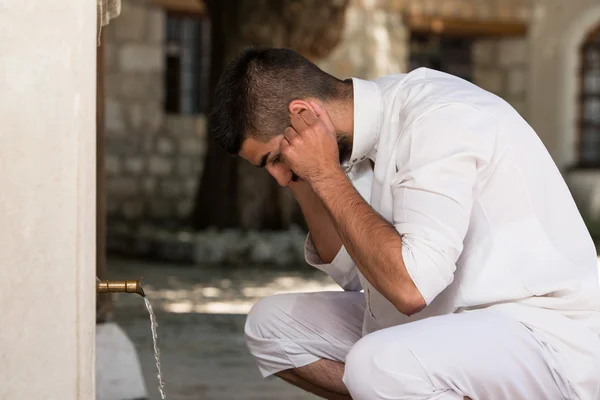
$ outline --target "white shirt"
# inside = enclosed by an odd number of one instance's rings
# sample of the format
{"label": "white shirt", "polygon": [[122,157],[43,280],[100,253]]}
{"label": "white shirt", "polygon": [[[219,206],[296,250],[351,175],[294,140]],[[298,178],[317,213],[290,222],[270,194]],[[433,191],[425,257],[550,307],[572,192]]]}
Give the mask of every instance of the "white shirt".
{"label": "white shirt", "polygon": [[556,371],[568,380],[572,398],[600,400],[600,291],[595,247],[560,172],[535,132],[519,114],[504,100],[462,79],[426,68],[421,68],[406,74],[389,76],[373,81],[354,79],[354,135],[352,155],[346,166],[348,176],[364,199],[397,229],[403,240],[402,256],[408,272],[427,303],[423,311],[410,317],[403,315],[365,280],[343,246],[331,264],[322,264],[308,234],[305,251],[307,262],[327,273],[346,290],[364,290],[367,303],[363,327],[364,334],[380,329],[433,316],[491,306],[521,321],[561,360]]}

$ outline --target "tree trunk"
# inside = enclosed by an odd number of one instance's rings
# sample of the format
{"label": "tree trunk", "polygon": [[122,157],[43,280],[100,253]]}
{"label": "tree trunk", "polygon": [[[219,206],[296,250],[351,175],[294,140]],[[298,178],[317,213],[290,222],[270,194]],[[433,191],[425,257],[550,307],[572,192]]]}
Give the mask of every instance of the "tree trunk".
{"label": "tree trunk", "polygon": [[[292,48],[310,59],[325,57],[339,41],[342,33],[348,0],[238,0],[233,7],[220,0],[209,0],[207,4],[211,21],[211,36],[212,52],[210,86],[210,97],[212,101],[216,84],[227,62],[234,58],[246,47],[255,45]],[[258,169],[237,157],[229,156],[213,139],[209,138],[205,165],[199,181],[192,217],[192,225],[195,229],[240,227],[244,229],[284,229],[293,224],[305,225],[300,210],[294,200],[285,189],[280,188],[274,179],[263,169]]]}

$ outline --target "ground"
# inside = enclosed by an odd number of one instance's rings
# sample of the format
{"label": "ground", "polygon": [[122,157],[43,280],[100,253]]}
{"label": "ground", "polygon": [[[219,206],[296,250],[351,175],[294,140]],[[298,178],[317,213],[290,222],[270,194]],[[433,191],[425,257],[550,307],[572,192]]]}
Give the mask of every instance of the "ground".
{"label": "ground", "polygon": [[[244,344],[243,329],[246,314],[254,303],[263,296],[286,292],[302,292],[340,289],[332,280],[321,272],[304,265],[289,267],[284,270],[265,267],[220,267],[154,264],[146,262],[111,259],[108,267],[110,279],[135,279],[143,277],[143,286],[151,301],[156,312],[159,325],[158,329],[161,360],[168,400],[224,400],[241,399],[268,400],[300,400],[317,398],[274,378],[263,380]],[[149,400],[159,400],[156,373],[148,315],[141,298],[134,294],[120,294],[115,296],[115,319],[133,341],[137,348],[149,394]]]}
{"label": "ground", "polygon": [[[243,330],[246,314],[256,300],[270,294],[297,291],[341,290],[327,275],[306,266],[290,267],[284,270],[265,267],[219,267],[153,264],[145,262],[110,259],[108,267],[110,279],[135,279],[143,277],[143,287],[150,299],[157,315],[159,342],[167,400],[221,400],[244,399],[267,400],[300,400],[317,398],[274,378],[263,380],[244,344]],[[133,341],[138,350],[150,400],[159,400],[155,366],[148,314],[140,297],[133,294],[115,294],[115,319]]]}

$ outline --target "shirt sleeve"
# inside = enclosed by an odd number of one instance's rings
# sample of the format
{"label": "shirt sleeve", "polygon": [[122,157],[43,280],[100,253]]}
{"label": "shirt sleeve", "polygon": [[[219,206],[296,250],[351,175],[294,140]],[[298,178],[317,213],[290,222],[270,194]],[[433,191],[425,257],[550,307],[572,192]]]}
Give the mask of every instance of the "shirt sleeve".
{"label": "shirt sleeve", "polygon": [[358,291],[362,290],[360,279],[357,267],[343,245],[331,263],[323,263],[319,256],[312,240],[310,232],[307,236],[304,249],[305,259],[308,264],[324,272],[328,275],[342,288],[347,291]]}
{"label": "shirt sleeve", "polygon": [[405,152],[396,161],[397,172],[392,182],[393,210],[393,224],[402,237],[402,252],[403,260],[409,274],[428,305],[453,281],[457,261],[463,250],[463,241],[468,229],[473,201],[473,193],[479,168],[488,162],[497,127],[496,119],[472,106],[464,104],[451,104],[430,112],[413,123],[398,142],[398,152]]}

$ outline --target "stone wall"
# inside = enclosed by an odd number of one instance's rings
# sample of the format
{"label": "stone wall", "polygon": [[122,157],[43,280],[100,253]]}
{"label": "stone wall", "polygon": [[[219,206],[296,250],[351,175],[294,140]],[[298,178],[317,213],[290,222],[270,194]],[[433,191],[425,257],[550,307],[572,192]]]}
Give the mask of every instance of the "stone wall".
{"label": "stone wall", "polygon": [[494,20],[495,21],[519,21],[526,22],[530,19],[532,10],[532,0],[379,0],[379,2],[386,3],[389,8],[396,9],[401,9],[414,16],[429,16],[427,17],[440,16],[468,20],[474,19],[480,21]]}
{"label": "stone wall", "polygon": [[[110,232],[120,232],[143,225],[170,228],[181,226],[191,209],[195,191],[202,170],[206,144],[206,121],[204,116],[167,115],[163,108],[164,89],[165,27],[165,11],[147,0],[124,0],[121,16],[105,28],[106,74],[106,138],[107,208]],[[352,0],[341,42],[328,58],[316,62],[325,70],[341,78],[352,76],[368,79],[392,73],[407,72],[410,30],[407,15],[437,15],[467,19],[528,21],[531,9],[529,0],[448,0]],[[523,114],[527,114],[526,91],[528,48],[527,39],[479,39],[473,49],[475,83],[505,98]],[[122,235],[112,235],[112,242],[117,243]]]}
{"label": "stone wall", "polygon": [[105,28],[106,80],[106,160],[107,186],[107,209],[109,225],[116,223],[136,224],[142,221],[163,226],[178,225],[190,212],[198,177],[201,171],[205,147],[205,116],[166,115],[163,106],[165,11],[143,0],[123,0],[121,16]]}
{"label": "stone wall", "polygon": [[528,63],[528,50],[529,46],[527,38],[508,38],[506,39],[480,39],[475,42],[472,51],[474,67],[473,76],[474,83],[486,90],[498,95],[507,101],[527,119],[527,85]]}
{"label": "stone wall", "polygon": [[371,2],[360,0],[353,0],[346,14],[346,23],[341,42],[327,58],[316,63],[325,71],[340,78],[356,77],[366,79],[371,79],[390,74],[405,72],[407,67],[408,55],[408,32],[403,20],[403,16],[401,10],[375,4]]}

